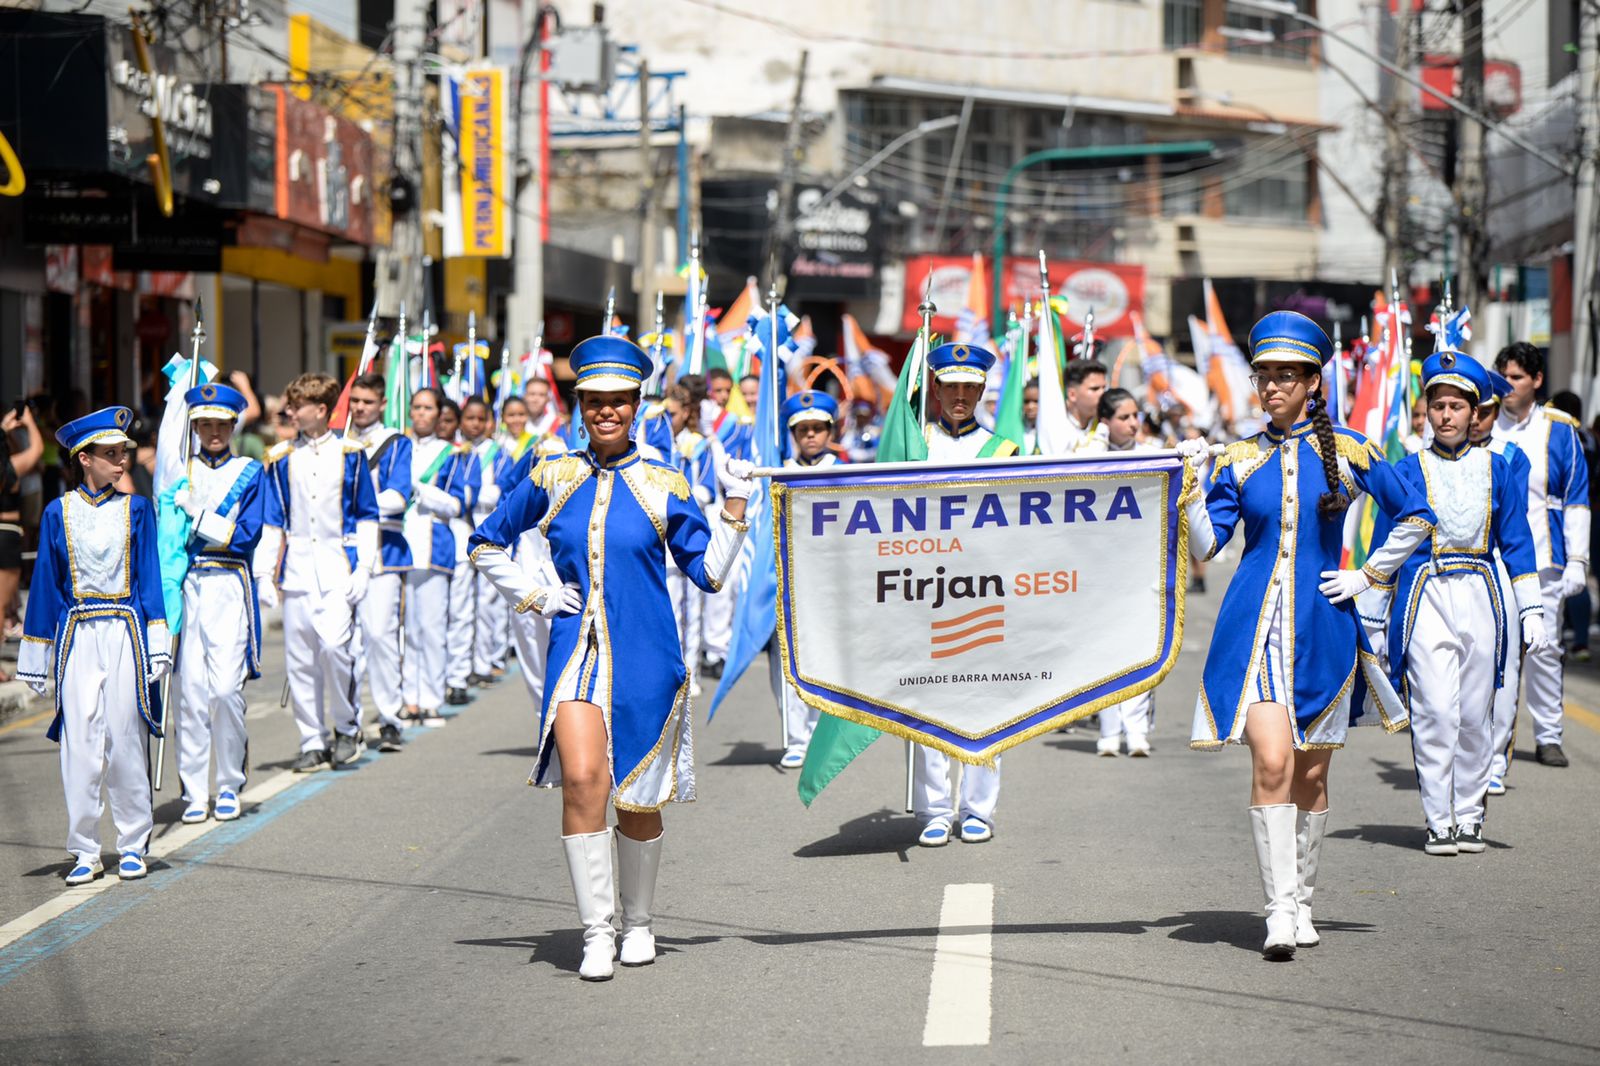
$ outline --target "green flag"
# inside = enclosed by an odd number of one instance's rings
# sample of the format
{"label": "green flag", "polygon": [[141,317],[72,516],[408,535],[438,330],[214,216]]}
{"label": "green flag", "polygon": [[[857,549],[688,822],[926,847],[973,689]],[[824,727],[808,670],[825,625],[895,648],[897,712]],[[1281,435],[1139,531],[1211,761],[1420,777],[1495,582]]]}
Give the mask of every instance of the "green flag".
{"label": "green flag", "polygon": [[384,426],[404,432],[409,423],[409,411],[410,397],[408,360],[405,355],[405,345],[399,337],[391,343],[385,368],[386,384],[385,404],[382,418]]}
{"label": "green flag", "polygon": [[995,435],[1012,441],[1016,446],[1019,454],[1027,454],[1025,442],[1026,428],[1023,412],[1024,391],[1028,383],[1026,338],[1019,325],[1014,322],[1007,329],[1004,347],[1010,352],[1000,400],[996,414]]}
{"label": "green flag", "polygon": [[[879,730],[824,713],[819,719],[808,749],[798,782],[798,794],[808,807],[828,784],[881,735]],[[895,394],[887,412],[876,458],[876,462],[922,461],[928,458],[927,442],[923,435],[918,396],[925,371],[925,348],[920,335],[902,367]]]}

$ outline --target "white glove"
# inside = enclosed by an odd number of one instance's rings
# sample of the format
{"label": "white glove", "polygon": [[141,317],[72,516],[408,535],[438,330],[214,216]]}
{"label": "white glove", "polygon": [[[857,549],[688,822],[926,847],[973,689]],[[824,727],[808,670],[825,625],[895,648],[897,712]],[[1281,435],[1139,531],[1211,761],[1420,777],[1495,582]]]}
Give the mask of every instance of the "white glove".
{"label": "white glove", "polygon": [[535,610],[545,618],[552,619],[563,614],[575,614],[582,610],[583,600],[580,587],[575,583],[570,582],[560,585],[546,586],[535,588],[530,596],[526,598],[530,603],[530,609]]}
{"label": "white glove", "polygon": [[38,696],[45,696],[48,690],[48,683],[42,680],[30,680],[25,683]]}
{"label": "white glove", "polygon": [[421,484],[416,487],[415,494],[419,509],[432,516],[444,518],[454,517],[460,514],[460,502],[444,490],[430,484]]}
{"label": "white glove", "polygon": [[726,498],[748,500],[756,487],[751,475],[755,465],[747,460],[737,459],[730,459],[717,473],[719,484]]}
{"label": "white glove", "polygon": [[1522,642],[1528,653],[1545,650],[1552,645],[1542,611],[1539,612],[1531,612],[1523,616],[1521,622]]}
{"label": "white glove", "polygon": [[1333,603],[1338,604],[1349,600],[1371,587],[1371,579],[1362,570],[1332,570],[1320,572],[1324,580],[1318,589]]}
{"label": "white glove", "polygon": [[700,424],[702,434],[709,437],[713,433],[716,420],[723,410],[715,401],[707,399],[701,401],[700,410]]}
{"label": "white glove", "polygon": [[477,503],[480,510],[488,512],[493,510],[497,505],[501,496],[500,488],[495,484],[490,483],[483,486],[479,494]]}
{"label": "white glove", "polygon": [[256,584],[259,606],[263,608],[272,609],[280,606],[280,596],[278,588],[270,578],[257,577]]}
{"label": "white glove", "polygon": [[357,606],[364,598],[370,585],[371,573],[369,567],[358,565],[353,569],[347,594],[347,602],[353,607]]}
{"label": "white glove", "polygon": [[1176,449],[1188,465],[1198,473],[1203,471],[1209,459],[1210,451],[1210,444],[1203,438],[1197,437],[1184,440],[1178,444]]}
{"label": "white glove", "polygon": [[197,519],[204,510],[189,489],[178,489],[174,494],[173,499],[174,504],[191,518],[191,520]]}
{"label": "white glove", "polygon": [[151,685],[159,684],[170,672],[171,664],[169,659],[164,658],[151,661],[147,676],[147,683]]}
{"label": "white glove", "polygon": [[1587,588],[1587,564],[1580,560],[1569,560],[1563,569],[1561,581],[1561,596],[1565,598],[1575,595]]}

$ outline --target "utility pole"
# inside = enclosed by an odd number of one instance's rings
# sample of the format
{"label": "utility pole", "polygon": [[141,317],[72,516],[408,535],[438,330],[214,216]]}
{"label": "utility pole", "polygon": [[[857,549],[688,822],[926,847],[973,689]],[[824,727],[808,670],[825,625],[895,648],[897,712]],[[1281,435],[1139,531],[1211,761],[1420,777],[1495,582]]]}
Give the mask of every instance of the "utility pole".
{"label": "utility pole", "polygon": [[800,55],[796,84],[783,148],[783,167],[780,178],[774,227],[769,231],[767,259],[769,263],[769,286],[777,289],[780,293],[786,290],[786,260],[794,229],[793,208],[795,183],[803,145],[803,97],[809,53],[803,50]]}
{"label": "utility pole", "polygon": [[539,148],[544,117],[542,96],[547,14],[544,4],[525,2],[522,6],[525,53],[516,88],[516,157],[514,161],[516,180],[513,204],[513,290],[507,303],[507,337],[513,342],[536,335],[544,318],[542,189],[548,177],[543,171]]}
{"label": "utility pole", "polygon": [[[1386,123],[1385,148],[1383,155],[1383,190],[1380,202],[1380,218],[1384,244],[1384,277],[1407,272],[1403,244],[1405,213],[1409,193],[1407,177],[1409,154],[1404,135],[1410,127],[1410,89],[1403,81],[1391,75],[1384,82],[1384,105],[1389,117]],[[1409,71],[1412,64],[1412,32],[1414,17],[1411,0],[1400,0],[1393,22],[1394,64],[1401,69]]]}
{"label": "utility pole", "polygon": [[641,194],[637,281],[637,309],[635,320],[641,332],[653,312],[654,277],[656,266],[656,189],[654,156],[651,138],[649,107],[649,63],[641,60],[638,69],[639,111],[640,129],[639,137]]}
{"label": "utility pole", "polygon": [[389,248],[378,250],[376,284],[379,312],[384,317],[397,317],[401,303],[414,308],[422,307],[423,225],[420,200],[422,189],[422,61],[426,43],[426,0],[396,0],[393,34],[395,76],[393,162],[391,201],[394,211]]}
{"label": "utility pole", "polygon": [[[1489,254],[1487,164],[1485,150],[1486,129],[1479,121],[1457,114],[1459,145],[1456,193],[1459,205],[1460,263],[1457,271],[1461,305],[1482,310]],[[1485,69],[1483,31],[1483,0],[1464,0],[1462,11],[1462,52],[1460,72],[1460,100],[1469,110],[1482,114],[1485,106],[1484,91]]]}
{"label": "utility pole", "polygon": [[1579,47],[1578,90],[1580,97],[1578,128],[1580,138],[1574,214],[1573,295],[1573,359],[1570,387],[1587,398],[1586,410],[1593,411],[1600,400],[1600,348],[1594,336],[1600,321],[1596,287],[1597,257],[1600,253],[1600,203],[1595,194],[1597,155],[1600,151],[1600,82],[1599,27],[1591,4],[1579,4],[1577,38]]}

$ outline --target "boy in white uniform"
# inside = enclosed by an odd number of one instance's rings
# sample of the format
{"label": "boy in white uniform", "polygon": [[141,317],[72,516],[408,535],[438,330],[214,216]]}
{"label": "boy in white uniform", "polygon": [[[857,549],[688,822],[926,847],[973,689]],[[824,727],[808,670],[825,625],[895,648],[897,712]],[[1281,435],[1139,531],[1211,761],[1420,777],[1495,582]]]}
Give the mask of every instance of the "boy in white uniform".
{"label": "boy in white uniform", "polygon": [[234,455],[230,446],[236,420],[248,404],[245,395],[225,385],[205,384],[186,392],[190,423],[199,445],[186,470],[187,487],[174,493],[174,502],[194,522],[189,543],[190,564],[182,586],[183,604],[177,668],[177,764],[185,802],[183,823],[202,823],[209,816],[212,756],[215,752],[216,819],[233,820],[240,814],[239,794],[246,780],[245,681],[259,676],[259,614],[251,561],[263,529],[263,467],[257,460]]}
{"label": "boy in white uniform", "polygon": [[[970,344],[946,344],[932,350],[927,360],[934,377],[934,394],[940,403],[940,416],[924,428],[929,462],[962,462],[974,459],[1015,455],[1017,445],[980,427],[973,412],[984,388],[987,372],[997,359],[993,353]],[[924,825],[917,842],[924,847],[939,847],[948,844],[956,815],[960,814],[960,835],[963,842],[980,843],[991,840],[1000,784],[1000,758],[996,757],[993,768],[967,765],[962,766],[958,812],[950,783],[951,757],[931,747],[918,746],[914,768],[914,812]]]}
{"label": "boy in white uniform", "polygon": [[[378,549],[378,511],[366,456],[359,442],[338,437],[329,429],[329,415],[342,389],[328,374],[314,373],[298,376],[286,389],[285,408],[295,421],[299,436],[272,447],[267,456],[264,528],[253,565],[259,598],[270,607],[282,598],[286,666],[296,722],[301,735],[301,753],[293,767],[296,772],[313,772],[354,763],[366,748],[359,720],[359,679],[354,670],[355,608],[365,596]],[[329,751],[329,725],[335,737]]]}

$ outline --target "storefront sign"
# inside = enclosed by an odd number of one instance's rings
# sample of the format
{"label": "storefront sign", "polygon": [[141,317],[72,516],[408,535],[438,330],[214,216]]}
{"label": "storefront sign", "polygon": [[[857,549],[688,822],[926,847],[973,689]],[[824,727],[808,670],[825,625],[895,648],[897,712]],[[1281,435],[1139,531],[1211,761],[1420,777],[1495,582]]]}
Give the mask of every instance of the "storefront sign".
{"label": "storefront sign", "polygon": [[359,244],[371,244],[372,146],[370,138],[356,124],[293,95],[286,86],[274,85],[267,87],[274,100],[277,114],[275,214],[281,219],[340,236]]}
{"label": "storefront sign", "polygon": [[[802,184],[795,189],[794,234],[785,271],[789,279],[788,292],[793,299],[869,299],[879,296],[879,271],[885,249],[879,199],[872,189],[849,189],[824,205],[828,187]],[[767,236],[775,224],[778,196],[777,185],[771,178],[711,180],[701,185],[701,207],[706,235],[716,238],[706,242],[707,269],[715,274],[732,274],[738,277],[764,274]]]}
{"label": "storefront sign", "polygon": [[461,256],[503,258],[510,254],[510,190],[507,164],[505,71],[497,67],[471,67],[461,71],[456,98],[461,222]]}

